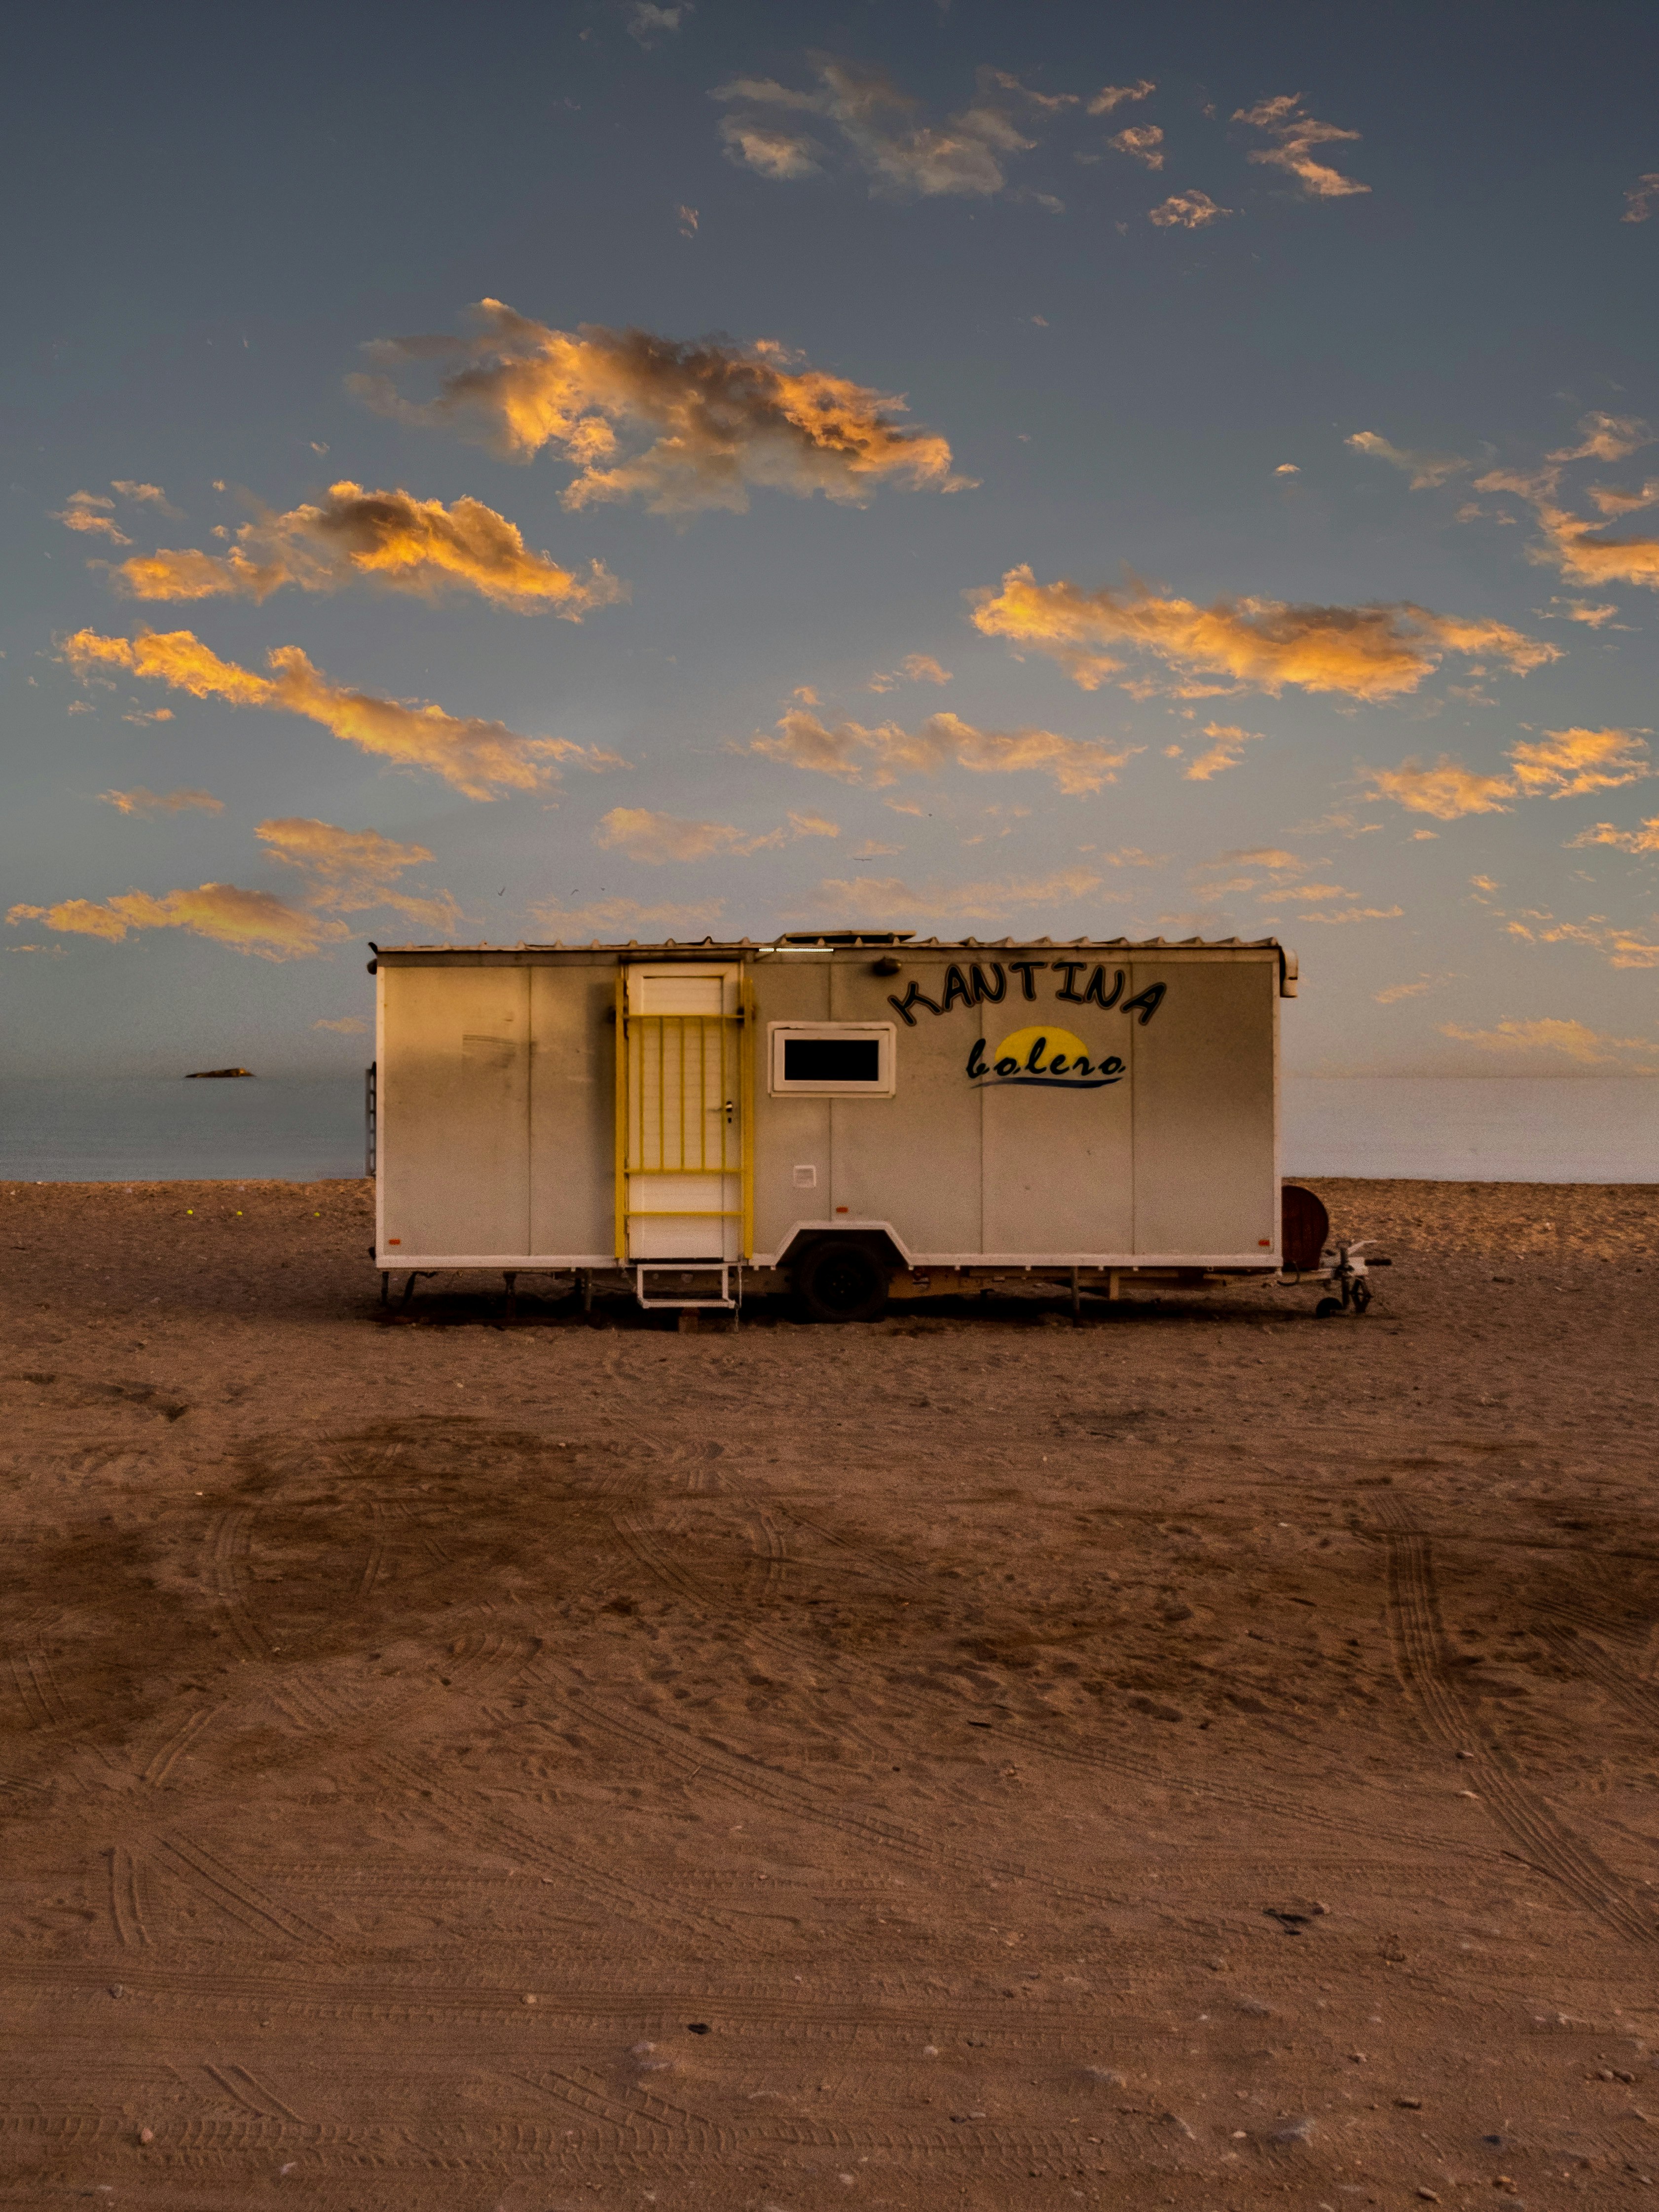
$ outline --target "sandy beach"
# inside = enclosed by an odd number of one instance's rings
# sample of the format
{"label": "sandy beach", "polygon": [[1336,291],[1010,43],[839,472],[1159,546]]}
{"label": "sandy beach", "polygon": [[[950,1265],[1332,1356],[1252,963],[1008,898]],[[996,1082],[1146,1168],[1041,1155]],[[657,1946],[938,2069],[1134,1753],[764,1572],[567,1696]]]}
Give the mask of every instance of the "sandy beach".
{"label": "sandy beach", "polygon": [[566,2208],[1230,2208],[1659,2202],[1659,1501],[1654,1490],[1659,1188],[1324,1182],[1338,1231],[1372,1235],[1394,1261],[1365,1319],[1316,1320],[1307,1288],[1164,1289],[1071,1316],[1060,1296],[899,1310],[873,1328],[818,1328],[751,1307],[739,1333],[680,1334],[627,1310],[422,1290],[407,1312],[379,1305],[368,1184],[0,1185],[3,1431],[0,2203],[387,2212],[566,2212]]}

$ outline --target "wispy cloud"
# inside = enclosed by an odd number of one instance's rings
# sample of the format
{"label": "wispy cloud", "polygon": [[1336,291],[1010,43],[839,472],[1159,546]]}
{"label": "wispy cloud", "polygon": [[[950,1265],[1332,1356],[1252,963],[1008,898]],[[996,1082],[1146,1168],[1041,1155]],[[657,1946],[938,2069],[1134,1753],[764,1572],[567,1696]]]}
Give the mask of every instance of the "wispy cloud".
{"label": "wispy cloud", "polygon": [[615,756],[562,739],[523,737],[500,722],[452,716],[434,705],[410,704],[331,684],[297,646],[273,648],[266,658],[275,674],[267,678],[220,659],[191,632],[145,633],[134,639],[103,636],[85,629],[64,641],[63,658],[83,679],[117,668],[202,698],[220,698],[230,705],[287,711],[318,722],[343,741],[398,766],[435,773],[467,797],[484,801],[506,790],[533,790],[556,775],[556,762],[570,761],[592,769],[625,765]]}
{"label": "wispy cloud", "polygon": [[1655,434],[1649,424],[1640,417],[1613,416],[1601,410],[1591,410],[1579,420],[1577,444],[1553,451],[1547,457],[1551,463],[1564,465],[1589,458],[1610,462],[1620,460],[1653,441]]}
{"label": "wispy cloud", "polygon": [[1344,442],[1353,451],[1383,461],[1409,474],[1409,489],[1435,489],[1470,465],[1459,456],[1434,454],[1398,448],[1378,433],[1365,431],[1350,434]]}
{"label": "wispy cloud", "polygon": [[1273,146],[1252,150],[1247,157],[1252,163],[1276,167],[1294,179],[1307,198],[1322,199],[1368,193],[1371,187],[1349,178],[1315,155],[1316,148],[1359,142],[1360,132],[1319,121],[1304,112],[1299,94],[1266,99],[1252,108],[1236,111],[1232,119],[1262,131],[1276,142]]}
{"label": "wispy cloud", "polygon": [[1568,842],[1571,848],[1578,848],[1601,846],[1620,849],[1636,854],[1659,854],[1659,815],[1646,819],[1635,828],[1626,830],[1608,823],[1597,823]]}
{"label": "wispy cloud", "polygon": [[[302,902],[219,882],[157,895],[135,890],[99,902],[77,897],[49,906],[20,905],[10,909],[8,922],[40,920],[56,931],[119,943],[137,931],[179,928],[244,953],[277,961],[315,956],[352,933],[337,915],[389,908],[449,935],[462,916],[447,891],[423,897],[398,890],[396,881],[410,869],[434,858],[423,846],[401,845],[373,831],[350,831],[316,819],[287,818],[258,823],[256,832],[270,856],[301,872],[307,881]],[[219,807],[207,794],[180,793],[174,799]]]}
{"label": "wispy cloud", "polygon": [[839,836],[839,825],[819,815],[791,811],[785,825],[764,833],[747,833],[730,824],[684,818],[647,809],[617,807],[606,813],[594,832],[595,842],[607,848],[620,850],[631,859],[651,865],[696,861],[716,856],[746,857],[763,850],[777,849],[804,836]]}
{"label": "wispy cloud", "polygon": [[656,3],[656,0],[629,0],[627,27],[629,35],[643,46],[649,48],[661,38],[679,32],[685,18],[694,12],[694,0],[677,0],[677,4],[665,6]]}
{"label": "wispy cloud", "polygon": [[1448,822],[1469,815],[1510,811],[1504,802],[1515,796],[1516,786],[1507,775],[1479,773],[1443,755],[1437,763],[1429,767],[1412,757],[1395,769],[1364,769],[1364,775],[1376,794],[1391,799],[1407,810]]}
{"label": "wispy cloud", "polygon": [[952,681],[952,675],[933,655],[913,653],[905,657],[896,670],[875,672],[865,688],[874,693],[885,693],[894,689],[900,681],[929,683],[939,686]]}
{"label": "wispy cloud", "polygon": [[1659,968],[1659,943],[1634,927],[1613,922],[1606,916],[1592,915],[1579,922],[1561,921],[1545,910],[1534,910],[1506,921],[1507,933],[1526,942],[1544,945],[1571,945],[1596,951],[1617,969],[1645,970]]}
{"label": "wispy cloud", "polygon": [[1517,787],[1527,795],[1565,799],[1626,786],[1651,775],[1653,769],[1644,738],[1620,727],[1595,730],[1576,728],[1546,732],[1540,740],[1516,742],[1510,754]]}
{"label": "wispy cloud", "polygon": [[1195,188],[1172,194],[1149,211],[1149,221],[1156,227],[1196,230],[1235,214],[1237,210],[1216,203],[1207,192]]}
{"label": "wispy cloud", "polygon": [[1424,974],[1413,981],[1396,983],[1373,994],[1374,1002],[1384,1006],[1390,1006],[1431,993],[1449,980],[1448,975]]}
{"label": "wispy cloud", "polygon": [[14,926],[25,919],[43,921],[52,930],[118,943],[136,930],[179,928],[244,953],[275,961],[313,955],[348,933],[345,924],[328,921],[270,894],[211,882],[192,889],[178,889],[158,896],[136,890],[99,902],[80,897],[51,906],[16,905],[9,911],[8,923]]}
{"label": "wispy cloud", "polygon": [[367,1032],[369,1025],[357,1017],[347,1016],[337,1019],[319,1018],[312,1024],[312,1029],[344,1035],[360,1035]]}
{"label": "wispy cloud", "polygon": [[1121,590],[1082,591],[1066,580],[1041,585],[1025,565],[1007,570],[998,590],[973,592],[975,625],[985,635],[1003,637],[1017,648],[1050,654],[1085,690],[1093,690],[1126,665],[1104,648],[1120,645],[1151,655],[1187,679],[1213,672],[1233,678],[1236,687],[1277,695],[1286,684],[1368,702],[1414,691],[1449,653],[1481,657],[1522,673],[1560,657],[1560,648],[1534,641],[1503,623],[1443,616],[1407,603],[1358,607],[1293,605],[1262,599],[1222,600],[1206,609],[1185,599],[1162,596],[1133,576]]}
{"label": "wispy cloud", "polygon": [[1440,1024],[1441,1034],[1492,1052],[1510,1055],[1565,1057],[1581,1066],[1607,1066],[1630,1064],[1626,1055],[1634,1053],[1652,1054],[1659,1052],[1659,1044],[1650,1039],[1620,1037],[1599,1031],[1575,1019],[1544,1018],[1506,1019],[1485,1030],[1450,1023]]}
{"label": "wispy cloud", "polygon": [[1338,926],[1403,918],[1404,908],[1397,903],[1386,908],[1354,906],[1334,910],[1308,910],[1299,913],[1296,917],[1297,923]]}
{"label": "wispy cloud", "polygon": [[1241,727],[1212,721],[1204,726],[1203,734],[1214,741],[1210,748],[1188,763],[1182,770],[1184,780],[1206,781],[1239,764],[1248,743],[1262,741],[1262,733],[1248,732]]}
{"label": "wispy cloud", "polygon": [[570,620],[628,597],[629,589],[595,560],[584,574],[527,550],[518,526],[476,498],[422,501],[400,489],[368,491],[348,479],[331,486],[324,503],[302,505],[283,514],[267,513],[238,530],[233,548],[222,556],[195,550],[166,550],[124,561],[112,573],[125,592],[141,600],[197,600],[225,594],[262,601],[288,585],[314,592],[335,591],[355,580],[432,599],[447,586],[471,589],[492,602],[520,612],[552,611]]}
{"label": "wispy cloud", "polygon": [[1154,82],[1142,79],[1133,85],[1123,86],[1106,85],[1087,102],[1086,112],[1091,117],[1114,112],[1120,106],[1141,102],[1158,89]]}
{"label": "wispy cloud", "polygon": [[1152,171],[1159,171],[1164,167],[1165,160],[1164,148],[1164,134],[1161,127],[1153,125],[1127,126],[1113,136],[1107,142],[1111,148],[1141,162]]}
{"label": "wispy cloud", "polygon": [[116,807],[123,814],[144,817],[194,810],[214,813],[223,812],[223,802],[203,789],[181,788],[160,795],[141,786],[130,791],[111,790],[97,794],[100,799]]}
{"label": "wispy cloud", "polygon": [[1010,157],[1032,150],[1038,141],[1026,134],[1036,121],[1079,103],[1075,96],[1039,94],[1000,70],[981,68],[974,100],[942,125],[923,122],[918,103],[883,71],[816,52],[808,55],[815,82],[804,89],[769,79],[738,78],[714,89],[712,97],[730,106],[720,133],[729,158],[775,181],[793,180],[823,170],[829,150],[807,124],[775,120],[782,116],[811,119],[838,137],[843,154],[870,179],[872,191],[895,195],[991,197],[1006,190]]}
{"label": "wispy cloud", "polygon": [[1511,811],[1505,802],[1518,797],[1571,798],[1626,786],[1653,774],[1644,738],[1627,730],[1571,728],[1545,732],[1536,739],[1519,740],[1510,749],[1508,774],[1482,773],[1444,757],[1430,768],[1412,758],[1393,769],[1364,769],[1363,774],[1371,790],[1411,811],[1443,820]]}
{"label": "wispy cloud", "polygon": [[1116,780],[1117,773],[1142,747],[1115,748],[1099,740],[1080,740],[1034,727],[1006,732],[981,730],[948,712],[931,716],[913,732],[890,723],[871,727],[848,720],[830,726],[803,709],[781,717],[775,735],[756,737],[746,750],[769,758],[877,788],[889,787],[904,773],[933,774],[950,763],[978,773],[1036,772],[1048,775],[1068,796],[1093,793]]}
{"label": "wispy cloud", "polygon": [[897,877],[826,878],[818,884],[814,919],[823,908],[838,916],[854,915],[873,928],[906,921],[993,921],[1033,908],[1054,907],[1085,897],[1100,902],[1126,901],[1129,894],[1103,890],[1098,872],[1073,867],[1032,878],[1007,878],[957,884],[933,882],[915,889]]}
{"label": "wispy cloud", "polygon": [[129,545],[133,540],[119,529],[108,510],[113,509],[114,501],[106,496],[80,489],[70,495],[64,510],[55,512],[51,517],[75,532],[101,537],[112,544]]}
{"label": "wispy cloud", "polygon": [[[1655,432],[1642,418],[1592,411],[1579,420],[1577,441],[1547,454],[1543,464],[1532,469],[1499,467],[1476,479],[1475,490],[1517,496],[1531,507],[1542,537],[1530,550],[1530,558],[1578,583],[1601,586],[1622,582],[1659,590],[1659,538],[1649,534],[1610,539],[1602,534],[1613,520],[1659,501],[1659,480],[1650,480],[1638,489],[1605,484],[1589,485],[1578,495],[1597,507],[1598,518],[1575,514],[1563,499],[1565,471],[1581,461],[1618,462],[1654,441]],[[1617,611],[1587,610],[1582,618],[1598,625]],[[1471,519],[1483,513],[1478,506],[1465,510],[1460,519]]]}
{"label": "wispy cloud", "polygon": [[614,941],[647,941],[653,938],[710,934],[717,928],[726,902],[719,898],[696,902],[646,904],[626,897],[609,897],[572,907],[551,900],[532,908],[536,921],[563,942],[592,937]]}
{"label": "wispy cloud", "polygon": [[[375,410],[407,422],[456,428],[522,463],[550,447],[579,471],[561,496],[568,508],[640,497],[653,513],[684,514],[708,507],[744,512],[756,484],[860,505],[884,483],[945,492],[964,488],[943,436],[896,427],[903,400],[814,368],[779,344],[762,340],[747,348],[713,340],[686,343],[590,325],[574,333],[554,330],[489,298],[475,310],[481,332],[473,340],[408,338],[380,342],[369,351],[398,367],[447,356],[459,362],[442,376],[437,398],[422,405],[404,398],[389,374],[352,376],[347,386]],[[643,450],[625,455],[618,428],[650,438]]]}
{"label": "wispy cloud", "polygon": [[255,832],[274,859],[302,872],[308,879],[307,904],[320,911],[353,914],[388,908],[449,935],[463,918],[459,905],[448,892],[417,896],[398,889],[398,879],[412,868],[432,862],[434,855],[422,845],[399,843],[373,830],[350,831],[314,818],[290,817],[262,821]]}
{"label": "wispy cloud", "polygon": [[180,512],[170,503],[162,488],[148,483],[133,480],[113,480],[111,489],[134,503],[152,505],[173,519],[179,519]]}
{"label": "wispy cloud", "polygon": [[1659,206],[1659,172],[1644,173],[1634,186],[1626,189],[1626,209],[1619,219],[1624,223],[1639,223],[1649,220]]}

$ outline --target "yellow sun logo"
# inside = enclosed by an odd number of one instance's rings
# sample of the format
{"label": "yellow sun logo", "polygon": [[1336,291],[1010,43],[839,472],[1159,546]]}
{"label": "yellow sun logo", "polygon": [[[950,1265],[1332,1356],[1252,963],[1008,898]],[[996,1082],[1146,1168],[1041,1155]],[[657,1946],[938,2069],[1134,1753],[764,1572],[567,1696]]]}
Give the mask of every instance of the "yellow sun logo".
{"label": "yellow sun logo", "polygon": [[1118,1082],[1125,1072],[1124,1061],[1112,1054],[1095,1062],[1085,1042],[1068,1030],[1050,1025],[1032,1025],[1008,1034],[988,1057],[986,1039],[976,1040],[969,1057],[966,1071],[970,1079],[1042,1086],[1094,1089]]}

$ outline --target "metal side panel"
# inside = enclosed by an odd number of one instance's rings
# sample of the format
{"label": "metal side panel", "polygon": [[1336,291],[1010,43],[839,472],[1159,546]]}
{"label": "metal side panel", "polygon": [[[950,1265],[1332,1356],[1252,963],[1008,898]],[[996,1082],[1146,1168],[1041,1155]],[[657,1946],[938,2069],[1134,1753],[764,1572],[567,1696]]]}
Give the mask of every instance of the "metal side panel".
{"label": "metal side panel", "polygon": [[609,1013],[617,975],[614,959],[598,957],[528,969],[532,1047],[530,1091],[530,1249],[589,1252],[611,1245],[613,1237],[614,1056]]}
{"label": "metal side panel", "polygon": [[1149,1022],[1134,1029],[1134,1250],[1140,1255],[1241,1255],[1256,1264],[1278,1260],[1280,1234],[1276,1146],[1276,971],[1267,961],[1194,963],[1176,968],[1143,956],[1133,962],[1132,982],[1137,994],[1162,981],[1170,987]]}
{"label": "metal side panel", "polygon": [[381,969],[378,1091],[380,1243],[396,1266],[406,1252],[524,1254],[530,1249],[530,976],[523,968],[462,969],[409,966]]}

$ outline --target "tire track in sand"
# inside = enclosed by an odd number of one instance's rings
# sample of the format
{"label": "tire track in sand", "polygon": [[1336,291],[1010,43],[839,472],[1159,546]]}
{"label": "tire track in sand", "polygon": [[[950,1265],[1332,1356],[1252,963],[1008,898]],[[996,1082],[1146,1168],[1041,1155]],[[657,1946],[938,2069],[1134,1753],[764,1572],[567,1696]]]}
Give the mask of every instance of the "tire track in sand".
{"label": "tire track in sand", "polygon": [[109,1914],[118,1942],[125,1950],[150,1948],[151,1939],[144,1913],[140,1863],[131,1850],[118,1844],[106,1850]]}
{"label": "tire track in sand", "polygon": [[1411,1526],[1401,1501],[1377,1499],[1371,1512],[1386,1548],[1388,1615],[1399,1672],[1432,1738],[1449,1752],[1468,1751],[1478,1742],[1480,1754],[1470,1769],[1482,1782],[1481,1802],[1510,1840],[1512,1854],[1553,1881],[1573,1899],[1625,1940],[1650,1948],[1659,1942],[1659,1925],[1591,1849],[1571,1833],[1526,1780],[1517,1764],[1486,1725],[1468,1711],[1446,1663],[1445,1644],[1429,1538]]}
{"label": "tire track in sand", "polygon": [[[1002,1741],[1034,1755],[1143,1787],[1173,1790],[1227,1810],[1285,1821],[1299,1830],[1313,1829],[1347,1841],[1376,1842],[1379,1820],[1385,1819],[1397,1838],[1427,1851],[1484,1859],[1491,1854],[1451,1833],[1426,1832],[1409,1825],[1403,1807],[1393,1802],[1369,1816],[1339,1813],[1310,1797],[1296,1797],[1263,1786],[1174,1771],[1163,1761],[1122,1747],[1095,1742],[1061,1742],[1039,1727],[988,1710],[963,1709],[940,1693],[929,1698],[926,1709],[887,1692],[884,1714],[931,1733],[943,1719],[973,1721],[993,1742]],[[678,1555],[660,1548],[641,1516],[629,1512],[615,1516],[616,1533],[639,1563],[704,1614],[719,1618],[730,1610]],[[824,1677],[844,1678],[847,1670],[834,1654],[786,1626],[775,1630],[750,1620],[743,1626],[745,1640],[792,1666],[805,1662]],[[875,1752],[882,1750],[864,1730],[853,1727],[847,1731]],[[1325,1778],[1313,1776],[1310,1784],[1316,1791]]]}

